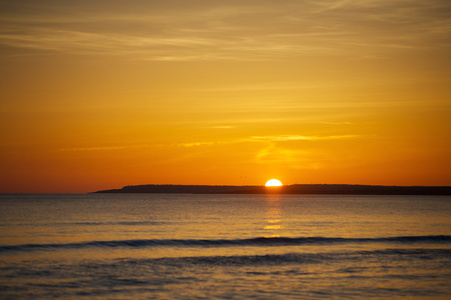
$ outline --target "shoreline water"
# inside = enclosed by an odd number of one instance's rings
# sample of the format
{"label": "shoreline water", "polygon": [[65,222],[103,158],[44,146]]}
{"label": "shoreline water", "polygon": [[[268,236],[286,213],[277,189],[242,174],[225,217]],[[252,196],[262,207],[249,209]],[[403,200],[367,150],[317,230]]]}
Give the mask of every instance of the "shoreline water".
{"label": "shoreline water", "polygon": [[0,299],[99,299],[316,299],[320,298],[373,299],[438,299],[451,297],[451,196],[286,195],[280,194],[252,195],[130,194],[52,194],[0,195]]}

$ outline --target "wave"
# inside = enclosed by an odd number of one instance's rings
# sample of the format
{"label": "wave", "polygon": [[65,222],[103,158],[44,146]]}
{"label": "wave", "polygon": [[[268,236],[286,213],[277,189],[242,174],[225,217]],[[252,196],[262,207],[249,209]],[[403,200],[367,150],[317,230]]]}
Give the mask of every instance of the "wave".
{"label": "wave", "polygon": [[402,256],[411,263],[414,255],[414,257],[430,263],[434,260],[443,260],[447,262],[450,261],[451,249],[438,249],[419,248],[415,249],[382,249],[366,251],[343,251],[308,253],[294,253],[255,255],[208,256],[174,257],[147,259],[127,259],[116,262],[119,263],[138,264],[153,263],[167,265],[179,265],[184,266],[188,264],[196,264],[227,266],[230,265],[238,266],[261,265],[275,265],[297,263],[323,263],[326,261],[342,262],[346,260],[351,260],[358,263],[374,257],[387,257],[385,256],[397,257],[398,263]]}
{"label": "wave", "polygon": [[350,238],[328,237],[299,237],[295,238],[283,237],[261,237],[246,239],[143,239],[103,241],[92,241],[76,243],[61,243],[33,244],[11,245],[0,246],[0,252],[17,251],[24,251],[62,249],[75,249],[96,247],[99,248],[132,248],[155,247],[219,247],[242,246],[287,246],[316,245],[320,246],[324,245],[366,243],[384,243],[407,244],[416,244],[420,243],[433,244],[437,243],[444,244],[451,243],[451,235],[429,235],[427,236],[407,236],[376,238]]}

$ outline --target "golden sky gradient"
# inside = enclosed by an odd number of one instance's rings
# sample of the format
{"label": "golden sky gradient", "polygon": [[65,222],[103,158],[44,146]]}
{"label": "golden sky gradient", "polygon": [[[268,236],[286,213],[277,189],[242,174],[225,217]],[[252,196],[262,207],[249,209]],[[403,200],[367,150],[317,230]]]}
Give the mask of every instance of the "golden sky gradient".
{"label": "golden sky gradient", "polygon": [[0,192],[86,192],[138,184],[175,184],[264,185],[269,178],[277,178],[285,184],[304,183],[332,183],[402,185],[451,185],[451,2],[447,0],[376,0],[322,0],[308,1],[224,0],[106,1],[7,0],[0,3]]}

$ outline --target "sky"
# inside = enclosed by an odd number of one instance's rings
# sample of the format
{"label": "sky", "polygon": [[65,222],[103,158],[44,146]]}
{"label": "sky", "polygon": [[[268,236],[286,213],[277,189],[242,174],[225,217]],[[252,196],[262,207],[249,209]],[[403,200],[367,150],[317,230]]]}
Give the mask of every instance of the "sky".
{"label": "sky", "polygon": [[303,1],[273,0],[206,0],[122,1],[0,0],[0,193],[82,193],[131,185],[154,184],[264,185],[268,179],[275,178],[289,184],[451,185],[451,2],[447,0],[307,0]]}

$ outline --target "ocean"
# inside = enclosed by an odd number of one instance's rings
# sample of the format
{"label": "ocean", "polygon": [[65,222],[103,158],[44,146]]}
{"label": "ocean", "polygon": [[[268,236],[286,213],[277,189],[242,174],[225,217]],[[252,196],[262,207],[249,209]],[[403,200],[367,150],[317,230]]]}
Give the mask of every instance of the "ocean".
{"label": "ocean", "polygon": [[451,299],[451,196],[276,195],[112,194],[2,194],[0,198],[0,299],[301,299]]}

